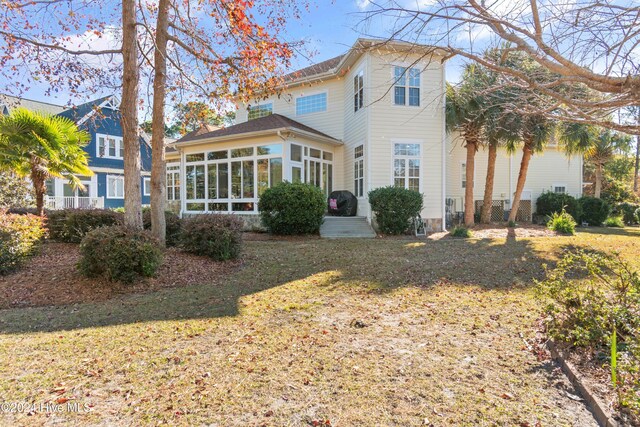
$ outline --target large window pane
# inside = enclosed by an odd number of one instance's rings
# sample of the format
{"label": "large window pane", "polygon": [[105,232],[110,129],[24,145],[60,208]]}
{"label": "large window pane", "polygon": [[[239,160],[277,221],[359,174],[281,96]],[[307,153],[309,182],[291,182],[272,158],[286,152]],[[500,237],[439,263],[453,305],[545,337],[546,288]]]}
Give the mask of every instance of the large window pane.
{"label": "large window pane", "polygon": [[310,157],[316,158],[320,159],[321,157],[321,150],[316,149],[312,148],[310,150]]}
{"label": "large window pane", "polygon": [[214,212],[218,211],[223,212],[227,212],[228,210],[228,203],[209,203],[209,211],[214,211]]}
{"label": "large window pane", "polygon": [[231,151],[231,157],[233,158],[244,157],[248,157],[253,156],[254,151],[253,147],[249,147],[245,148],[233,149]]}
{"label": "large window pane", "polygon": [[395,87],[394,90],[394,101],[396,105],[405,105],[406,92],[406,88],[404,87]]}
{"label": "large window pane", "polygon": [[232,211],[241,212],[245,212],[250,211],[248,212],[254,211],[254,203],[247,203],[241,202],[243,203],[232,203]]}
{"label": "large window pane", "polygon": [[269,159],[259,159],[257,163],[258,173],[258,196],[261,196],[266,190],[269,186]]}
{"label": "large window pane", "polygon": [[292,167],[292,182],[294,183],[298,183],[302,182],[302,168],[298,167]]}
{"label": "large window pane", "polygon": [[257,147],[257,154],[260,155],[265,155],[282,154],[283,150],[282,148],[282,144],[273,144],[269,145],[261,146]]}
{"label": "large window pane", "polygon": [[190,154],[186,155],[185,160],[186,158],[186,162],[193,162],[200,161],[204,161],[204,153],[198,153],[194,154]]}
{"label": "large window pane", "polygon": [[205,209],[205,203],[187,203],[186,205],[186,209],[189,211],[204,211]]}
{"label": "large window pane", "polygon": [[272,114],[273,110],[273,104],[271,103],[261,105],[253,106],[249,107],[248,116],[248,120],[264,117]]}
{"label": "large window pane", "polygon": [[209,152],[206,159],[211,160],[226,159],[228,155],[228,154],[227,150],[224,150],[220,151]]}
{"label": "large window pane", "polygon": [[418,88],[409,88],[409,105],[412,106],[419,106],[420,104],[420,89]]}
{"label": "large window pane", "polygon": [[231,165],[231,198],[242,198],[242,193],[241,185],[242,179],[241,162],[233,162]]}
{"label": "large window pane", "polygon": [[269,160],[270,162],[270,186],[272,187],[282,182],[283,169],[282,162],[282,158],[273,158]]}
{"label": "large window pane", "polygon": [[303,96],[296,99],[296,115],[300,115],[317,112],[323,112],[327,110],[327,95],[328,94],[324,93],[305,96]]}
{"label": "large window pane", "polygon": [[254,164],[253,160],[243,161],[243,198],[254,198]]}
{"label": "large window pane", "polygon": [[209,164],[208,167],[208,194],[209,192],[208,199],[217,199],[217,164]]}
{"label": "large window pane", "polygon": [[205,165],[197,165],[195,173],[196,173],[196,199],[205,199]]}
{"label": "large window pane", "polygon": [[222,163],[218,165],[218,197],[222,199],[229,197],[228,184],[228,163]]}
{"label": "large window pane", "polygon": [[186,166],[185,170],[186,176],[186,199],[195,199],[195,166]]}
{"label": "large window pane", "polygon": [[302,147],[298,145],[292,144],[291,147],[291,160],[294,161],[301,162],[302,160]]}

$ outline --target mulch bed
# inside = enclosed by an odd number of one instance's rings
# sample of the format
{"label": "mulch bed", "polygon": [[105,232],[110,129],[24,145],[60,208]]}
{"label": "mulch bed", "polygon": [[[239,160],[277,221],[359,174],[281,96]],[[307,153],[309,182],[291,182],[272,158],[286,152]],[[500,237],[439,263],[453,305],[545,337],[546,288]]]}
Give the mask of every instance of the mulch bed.
{"label": "mulch bed", "polygon": [[207,283],[211,283],[240,266],[242,261],[217,262],[208,258],[185,253],[173,248],[167,248],[163,263],[157,273],[156,277],[143,279],[130,285],[111,282],[101,278],[88,278],[81,275],[76,268],[79,257],[79,244],[46,242],[42,247],[40,252],[31,259],[17,272],[0,278],[0,309],[16,307],[59,305],[107,300],[121,294],[144,292],[173,287]]}
{"label": "mulch bed", "polygon": [[[478,224],[470,229],[473,235],[472,238],[485,239],[508,238],[520,238],[543,237],[554,237],[558,235],[555,231],[550,230],[545,226],[533,224],[522,224],[514,228],[510,228],[500,224]],[[429,238],[433,240],[438,240],[444,238],[454,238],[447,232],[430,233]]]}

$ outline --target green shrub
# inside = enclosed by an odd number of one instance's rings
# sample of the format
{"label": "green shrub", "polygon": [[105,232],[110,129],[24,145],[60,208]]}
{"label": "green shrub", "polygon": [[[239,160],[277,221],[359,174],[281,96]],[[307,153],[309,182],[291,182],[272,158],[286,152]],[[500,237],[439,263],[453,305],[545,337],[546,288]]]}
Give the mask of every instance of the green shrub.
{"label": "green shrub", "polygon": [[45,233],[42,218],[32,215],[8,214],[4,212],[0,212],[0,276],[15,270],[36,250],[41,240]]}
{"label": "green shrub", "polygon": [[618,228],[623,228],[625,224],[624,223],[622,218],[617,216],[613,216],[606,219],[603,225],[607,227]]}
{"label": "green shrub", "polygon": [[123,214],[107,209],[65,209],[47,212],[47,226],[49,230],[49,237],[53,240],[74,243],[79,243],[87,233],[100,227],[123,224]]}
{"label": "green shrub", "polygon": [[[165,211],[165,220],[166,238],[166,242],[167,246],[176,246],[179,240],[181,228],[181,220],[178,215],[170,211]],[[145,229],[151,229],[151,210],[146,207],[143,211],[143,225]]]}
{"label": "green shrub", "polygon": [[549,229],[560,233],[572,235],[576,232],[575,231],[576,223],[573,217],[565,211],[563,209],[561,213],[553,213],[550,220],[547,225]]}
{"label": "green shrub", "polygon": [[639,222],[636,213],[637,210],[640,209],[640,205],[627,202],[617,204],[613,210],[616,214],[622,215],[624,223],[628,225],[633,225]]}
{"label": "green shrub", "polygon": [[547,216],[551,217],[554,213],[561,213],[563,209],[571,215],[575,220],[580,220],[581,214],[580,204],[579,204],[577,199],[570,195],[562,193],[549,192],[545,192],[537,199],[536,206],[537,214],[541,216]]}
{"label": "green shrub", "polygon": [[[547,269],[545,280],[537,284],[537,294],[545,303],[544,307],[547,331],[553,339],[591,350],[604,350],[605,354],[612,354],[609,350],[614,344],[617,349],[617,368],[610,362],[613,371],[617,370],[617,383],[618,403],[634,415],[637,421],[640,418],[640,343],[640,275],[629,263],[614,255],[578,251],[564,255],[554,269]],[[611,340],[616,330],[617,342]]]}
{"label": "green shrub", "polygon": [[472,237],[472,232],[467,228],[463,226],[455,226],[451,231],[450,233],[452,237],[468,238]]}
{"label": "green shrub", "polygon": [[368,193],[371,209],[375,214],[376,222],[381,232],[385,234],[401,234],[407,231],[412,219],[419,215],[423,206],[423,196],[419,192],[399,187],[391,186],[374,189]]}
{"label": "green shrub", "polygon": [[604,200],[598,198],[587,196],[585,196],[579,199],[579,203],[582,211],[581,221],[584,221],[593,226],[600,226],[608,217],[611,211],[610,205]]}
{"label": "green shrub", "polygon": [[311,234],[317,234],[323,221],[327,202],[322,190],[310,184],[283,182],[265,191],[259,199],[259,207],[262,223],[270,233],[284,235]]}
{"label": "green shrub", "polygon": [[217,260],[222,261],[236,258],[240,255],[242,247],[242,232],[244,223],[242,219],[235,215],[213,214],[200,214],[183,220],[182,229],[180,235],[180,245],[183,250],[194,254],[207,256]]}
{"label": "green shrub", "polygon": [[640,223],[640,208],[638,208],[635,213],[636,221],[638,223]]}
{"label": "green shrub", "polygon": [[80,248],[81,257],[78,266],[79,271],[89,277],[105,276],[108,280],[130,283],[141,277],[149,277],[154,275],[162,261],[162,251],[157,240],[152,237],[148,231],[138,230],[119,225],[98,228],[88,232],[81,241]]}

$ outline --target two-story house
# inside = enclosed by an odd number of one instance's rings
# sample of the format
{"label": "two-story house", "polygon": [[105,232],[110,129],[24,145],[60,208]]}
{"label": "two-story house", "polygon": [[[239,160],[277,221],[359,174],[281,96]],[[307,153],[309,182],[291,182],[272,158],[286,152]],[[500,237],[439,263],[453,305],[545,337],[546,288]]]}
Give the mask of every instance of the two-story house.
{"label": "two-story house", "polygon": [[[434,48],[401,42],[381,43],[375,40],[359,39],[347,53],[288,75],[281,94],[238,106],[235,125],[214,131],[200,130],[186,135],[174,144],[168,156],[167,179],[169,200],[179,203],[182,214],[194,214],[206,212],[232,212],[256,218],[258,199],[265,189],[284,180],[308,182],[319,187],[328,195],[332,190],[349,190],[359,199],[358,215],[373,220],[367,197],[368,191],[383,186],[395,185],[422,192],[425,205],[421,214],[428,230],[441,230],[452,213],[463,211],[464,177],[464,150],[459,138],[446,136],[444,111],[445,67],[443,53]],[[530,165],[525,198],[533,201],[544,191],[561,191],[581,195],[582,161],[579,155],[568,159],[559,151],[552,148],[540,156],[535,156]],[[496,172],[496,197],[502,201],[502,209],[507,210],[514,191],[520,157],[501,151]],[[478,199],[482,199],[485,155],[480,152],[474,187]],[[529,216],[534,206],[529,202]]]}
{"label": "two-story house", "polygon": [[[12,108],[22,107],[35,111],[62,116],[71,119],[82,129],[86,130],[90,136],[90,143],[84,148],[89,157],[89,168],[95,173],[91,176],[82,177],[83,188],[73,189],[65,179],[55,178],[47,181],[46,209],[75,208],[115,208],[124,206],[124,166],[123,155],[124,151],[122,133],[118,103],[114,96],[109,96],[98,99],[70,108],[53,104],[2,95],[0,99],[0,112],[8,115]],[[141,187],[143,204],[150,204],[150,190],[151,148],[147,138],[141,136],[141,164],[142,170]]]}

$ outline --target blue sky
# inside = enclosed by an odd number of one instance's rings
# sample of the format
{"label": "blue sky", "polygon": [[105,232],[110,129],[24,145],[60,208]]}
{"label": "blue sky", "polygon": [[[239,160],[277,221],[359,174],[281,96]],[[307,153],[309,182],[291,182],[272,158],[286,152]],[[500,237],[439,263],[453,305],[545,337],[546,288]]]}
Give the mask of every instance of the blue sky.
{"label": "blue sky", "polygon": [[[300,55],[292,60],[292,66],[293,70],[304,67],[314,62],[320,62],[346,52],[353,44],[357,38],[363,35],[385,37],[384,29],[378,28],[363,28],[359,24],[363,17],[361,12],[366,6],[368,0],[311,0],[313,4],[303,15],[301,20],[290,22],[287,36],[288,40],[303,40],[307,43],[305,50],[315,53],[310,57]],[[28,98],[61,104],[65,104],[69,102],[68,94],[60,93],[46,98],[45,93],[47,85],[35,83],[23,96]],[[447,75],[454,78],[458,75],[459,63],[453,63],[448,66]],[[88,98],[95,98],[109,93],[98,93],[93,95],[88,95]],[[88,100],[74,98],[71,102],[78,103]]]}

